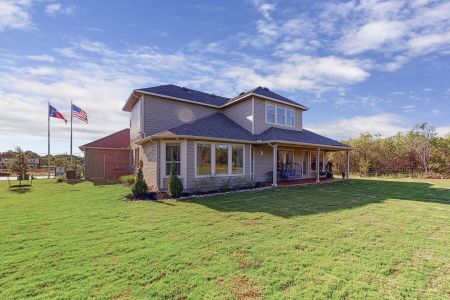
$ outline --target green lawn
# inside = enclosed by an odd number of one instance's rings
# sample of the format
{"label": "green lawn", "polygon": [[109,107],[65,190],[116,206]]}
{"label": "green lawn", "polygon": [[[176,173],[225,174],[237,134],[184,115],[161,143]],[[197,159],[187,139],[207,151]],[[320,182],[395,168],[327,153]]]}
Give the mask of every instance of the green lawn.
{"label": "green lawn", "polygon": [[264,298],[270,299],[385,298],[449,299],[450,292],[450,180],[423,181],[353,180],[326,185],[250,192],[190,201],[126,202],[119,199],[129,191],[121,185],[57,184],[52,181],[35,181],[31,192],[21,193],[8,191],[6,182],[0,182],[0,299],[49,298],[80,299],[90,298],[105,299],[151,298],[160,299],[241,299]]}

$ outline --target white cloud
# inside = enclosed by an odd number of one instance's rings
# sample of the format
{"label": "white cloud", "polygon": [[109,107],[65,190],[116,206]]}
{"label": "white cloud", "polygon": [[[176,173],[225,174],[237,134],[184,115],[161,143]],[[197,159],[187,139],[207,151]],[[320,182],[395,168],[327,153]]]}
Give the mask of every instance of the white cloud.
{"label": "white cloud", "polygon": [[414,112],[416,107],[416,105],[404,105],[406,106],[402,106],[403,111],[406,113],[410,112]]}
{"label": "white cloud", "polygon": [[333,137],[337,139],[345,139],[357,137],[361,133],[367,132],[374,134],[378,133],[385,137],[394,135],[399,132],[405,132],[411,129],[407,124],[407,120],[397,114],[383,113],[369,116],[357,116],[350,118],[343,118],[328,122],[324,122],[308,124],[305,124],[305,128],[326,136]]}
{"label": "white cloud", "polygon": [[342,38],[338,44],[338,49],[346,54],[358,54],[370,50],[376,50],[387,43],[392,41],[396,41],[405,34],[405,26],[402,22],[392,21],[374,21],[376,22],[371,22],[357,29],[356,32],[349,32]]}
{"label": "white cloud", "polygon": [[46,62],[54,62],[55,60],[56,59],[52,56],[48,55],[29,55],[25,57],[30,60]]}
{"label": "white cloud", "polygon": [[438,126],[440,127],[436,127],[436,131],[438,136],[445,136],[450,135],[450,126]]}
{"label": "white cloud", "polygon": [[60,3],[49,3],[45,8],[45,13],[52,16],[57,14],[58,13],[62,14],[71,15],[75,12],[76,8],[76,6],[72,5],[64,6]]}
{"label": "white cloud", "polygon": [[28,0],[4,0],[0,2],[0,31],[11,29],[26,30],[30,30],[34,29],[34,26],[29,10],[31,6],[31,2]]}

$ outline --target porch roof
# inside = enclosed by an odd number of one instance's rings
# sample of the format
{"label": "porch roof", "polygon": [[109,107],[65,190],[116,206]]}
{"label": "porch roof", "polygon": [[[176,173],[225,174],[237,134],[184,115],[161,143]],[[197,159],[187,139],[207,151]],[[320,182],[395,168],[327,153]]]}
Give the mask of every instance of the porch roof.
{"label": "porch roof", "polygon": [[334,140],[304,129],[300,131],[284,129],[272,127],[258,135],[254,135],[221,113],[215,113],[215,114],[199,119],[189,124],[184,124],[147,137],[138,143],[145,143],[148,139],[157,138],[193,138],[232,141],[247,143],[258,144],[276,143],[297,144],[313,147],[319,147],[337,149],[352,149],[351,147]]}

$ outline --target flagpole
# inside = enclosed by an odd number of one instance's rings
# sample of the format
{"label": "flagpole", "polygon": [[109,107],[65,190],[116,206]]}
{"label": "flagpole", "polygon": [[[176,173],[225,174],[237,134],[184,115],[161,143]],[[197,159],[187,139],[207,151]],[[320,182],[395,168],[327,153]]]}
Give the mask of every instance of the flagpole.
{"label": "flagpole", "polygon": [[50,105],[48,102],[48,177],[50,180]]}
{"label": "flagpole", "polygon": [[73,141],[72,143],[73,133],[72,129],[73,117],[73,113],[72,108],[73,110],[72,101],[71,99],[71,103],[70,118],[70,123],[71,121],[70,128],[70,168],[74,167],[72,165],[73,160],[72,151],[72,147]]}

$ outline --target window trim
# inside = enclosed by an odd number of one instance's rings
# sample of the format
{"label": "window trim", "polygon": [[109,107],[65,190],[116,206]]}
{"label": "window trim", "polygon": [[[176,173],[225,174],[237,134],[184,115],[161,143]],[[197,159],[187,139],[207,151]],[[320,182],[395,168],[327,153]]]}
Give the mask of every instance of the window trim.
{"label": "window trim", "polygon": [[[288,127],[295,127],[295,118],[296,120],[295,113],[295,108],[286,106],[286,117],[285,115],[286,125]],[[293,123],[292,125],[288,125],[288,121],[287,123],[288,117],[288,110],[291,110],[292,111],[292,115]]]}
{"label": "window trim", "polygon": [[[296,120],[296,114],[295,107],[294,107],[287,105],[280,104],[274,103],[270,101],[265,101],[265,122],[266,124],[282,126],[293,128],[295,128]],[[269,122],[268,119],[268,105],[270,105],[274,106],[275,110],[275,122]],[[284,109],[284,123],[278,123],[278,111],[277,111],[280,106]],[[292,126],[287,124],[287,111],[288,109],[293,111],[293,124]]]}
{"label": "window trim", "polygon": [[[245,162],[246,164],[245,144],[221,142],[194,141],[194,178],[217,177],[226,177],[245,176],[246,174]],[[207,175],[198,175],[197,163],[198,147],[199,144],[207,144],[211,146],[211,174]],[[216,144],[223,145],[228,145],[228,174],[216,174],[215,170],[216,164]],[[243,169],[242,173],[238,174],[232,174],[232,146],[242,146],[243,150]]]}
{"label": "window trim", "polygon": [[182,166],[181,149],[182,149],[181,142],[166,142],[165,144],[164,142],[165,154],[164,162],[165,164],[164,177],[166,178],[170,177],[170,171],[169,169],[169,174],[167,174],[167,163],[172,163],[172,161],[167,161],[167,146],[173,144],[178,144],[179,150],[179,161],[173,161],[173,163],[177,163],[180,165],[179,172],[181,174],[177,174],[178,177],[181,177],[182,173],[181,164]]}
{"label": "window trim", "polygon": [[[266,101],[265,104],[265,120],[267,124],[276,124],[277,115],[276,112],[276,104],[274,104],[270,102]],[[274,108],[274,121],[273,123],[269,121],[268,120],[268,105],[272,105]]]}

